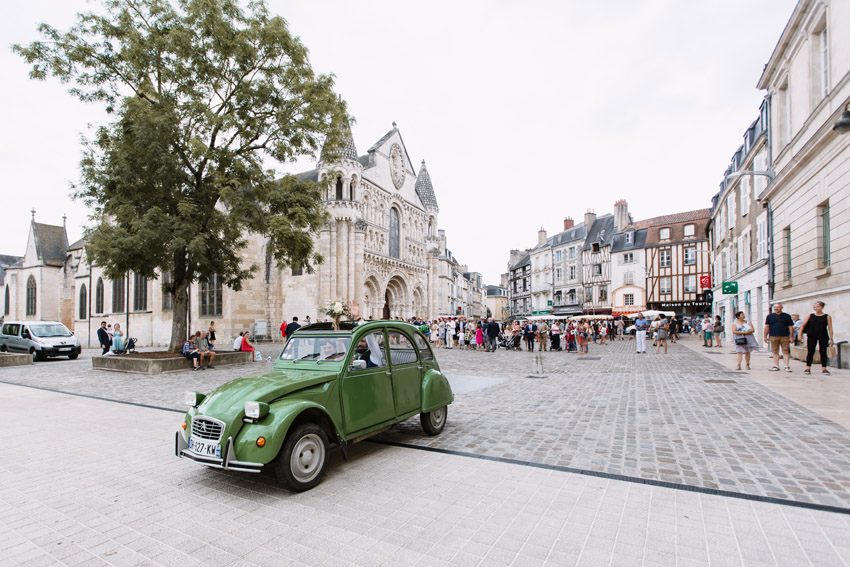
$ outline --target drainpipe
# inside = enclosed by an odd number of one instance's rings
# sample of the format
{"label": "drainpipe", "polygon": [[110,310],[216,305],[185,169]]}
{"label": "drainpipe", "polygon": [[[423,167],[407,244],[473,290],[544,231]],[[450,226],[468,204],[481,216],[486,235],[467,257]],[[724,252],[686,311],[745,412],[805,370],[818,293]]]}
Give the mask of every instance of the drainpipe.
{"label": "drainpipe", "polygon": [[89,261],[89,281],[87,301],[88,303],[88,338],[87,347],[90,348],[91,346],[91,308],[91,296],[92,274],[92,265]]}
{"label": "drainpipe", "polygon": [[130,338],[129,318],[130,308],[130,296],[129,292],[130,286],[129,276],[130,272],[127,270],[125,277],[125,293],[126,297],[125,308],[125,340]]}
{"label": "drainpipe", "polygon": [[[768,290],[769,306],[774,299],[775,279],[775,264],[774,266],[775,253],[773,223],[773,212],[770,200],[768,199],[765,204],[767,209],[768,253]],[[767,170],[773,170],[772,153],[772,141],[770,124],[772,123],[772,97],[768,94],[764,97],[767,107],[768,125],[765,129],[765,135],[767,159]],[[767,184],[768,186],[774,179],[768,178]],[[770,308],[768,305],[768,312]]]}

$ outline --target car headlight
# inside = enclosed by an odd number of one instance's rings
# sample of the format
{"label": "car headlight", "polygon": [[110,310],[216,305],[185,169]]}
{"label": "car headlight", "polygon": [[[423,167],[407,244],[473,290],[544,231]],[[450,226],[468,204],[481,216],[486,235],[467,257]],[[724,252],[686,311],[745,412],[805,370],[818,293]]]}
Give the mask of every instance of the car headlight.
{"label": "car headlight", "polygon": [[263,402],[249,401],[245,403],[245,416],[251,419],[255,420],[259,419],[267,414],[269,410],[269,405]]}
{"label": "car headlight", "polygon": [[184,403],[191,407],[195,407],[199,405],[205,397],[205,395],[198,392],[187,391],[184,396]]}

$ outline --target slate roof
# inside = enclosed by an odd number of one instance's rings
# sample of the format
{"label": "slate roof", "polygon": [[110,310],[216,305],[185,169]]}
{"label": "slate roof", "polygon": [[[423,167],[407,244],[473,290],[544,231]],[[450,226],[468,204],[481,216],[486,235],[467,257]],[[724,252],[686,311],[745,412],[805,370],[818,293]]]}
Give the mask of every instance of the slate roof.
{"label": "slate roof", "polygon": [[425,160],[422,160],[421,167],[416,179],[415,190],[420,199],[420,200],[425,207],[439,208],[437,202],[430,177],[425,164]]}
{"label": "slate roof", "polygon": [[21,263],[24,259],[22,257],[7,255],[0,255],[0,285],[4,284],[5,274],[5,269],[14,265]]}
{"label": "slate roof", "polygon": [[38,258],[48,265],[56,265],[60,266],[64,264],[68,248],[67,235],[64,227],[43,224],[33,222],[33,233],[35,240],[35,246]]}
{"label": "slate roof", "polygon": [[[341,158],[356,161],[358,160],[358,153],[351,132],[350,127],[346,126],[342,126],[344,130],[343,134],[344,140],[344,145],[341,152]],[[323,147],[321,154],[321,160],[325,162],[325,153]]]}
{"label": "slate roof", "polygon": [[69,246],[68,247],[68,251],[76,250],[84,248],[87,242],[87,238],[83,237]]}
{"label": "slate roof", "polygon": [[[706,208],[697,210],[656,217],[633,223],[626,228],[646,229],[646,236],[645,247],[670,245],[676,243],[697,240],[704,240],[707,236],[707,229],[710,219],[711,209]],[[696,224],[693,237],[684,237],[684,228],[685,224]],[[670,228],[670,239],[660,241],[660,228]]]}
{"label": "slate roof", "polygon": [[516,263],[509,268],[509,270],[513,270],[530,264],[530,253],[525,253]]}
{"label": "slate roof", "polygon": [[[635,230],[631,227],[627,227],[624,231],[615,234],[612,241],[611,248],[612,253],[615,252],[622,252],[631,250],[644,248],[646,243],[647,233],[647,229],[641,229]],[[632,242],[627,242],[626,236],[628,232],[633,234]]]}
{"label": "slate roof", "polygon": [[587,235],[587,227],[582,223],[572,227],[553,236],[548,240],[548,244],[553,247],[554,247],[577,241],[583,241]]}
{"label": "slate roof", "polygon": [[[412,169],[413,165],[405,144],[395,122],[392,123],[393,128],[366,151],[370,154],[374,152],[395,134],[398,133],[402,149],[406,158]],[[373,165],[374,161],[372,161]]]}
{"label": "slate roof", "polygon": [[582,250],[590,250],[593,243],[599,243],[601,247],[610,245],[616,232],[615,227],[615,217],[611,214],[607,214],[597,218],[589,230]]}

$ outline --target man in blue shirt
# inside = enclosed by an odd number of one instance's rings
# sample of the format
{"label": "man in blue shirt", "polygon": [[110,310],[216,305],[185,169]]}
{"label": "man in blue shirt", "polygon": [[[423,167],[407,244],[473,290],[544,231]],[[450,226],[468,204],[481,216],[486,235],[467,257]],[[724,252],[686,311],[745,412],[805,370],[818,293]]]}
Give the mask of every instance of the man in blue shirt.
{"label": "man in blue shirt", "polygon": [[636,336],[636,352],[646,354],[646,334],[649,327],[649,323],[642,313],[639,313],[636,322],[635,320]]}

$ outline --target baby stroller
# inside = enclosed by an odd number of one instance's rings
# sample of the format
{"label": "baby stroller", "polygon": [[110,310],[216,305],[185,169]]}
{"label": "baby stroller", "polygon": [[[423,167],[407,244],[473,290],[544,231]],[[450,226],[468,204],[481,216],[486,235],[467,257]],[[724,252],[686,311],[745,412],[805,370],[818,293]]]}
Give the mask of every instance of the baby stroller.
{"label": "baby stroller", "polygon": [[502,333],[499,346],[508,350],[520,350],[520,340],[521,338],[519,334],[511,336],[506,336]]}
{"label": "baby stroller", "polygon": [[119,350],[111,351],[115,353],[114,354],[118,355],[122,354],[135,353],[135,346],[137,339],[133,338],[128,338],[124,346],[124,350]]}

